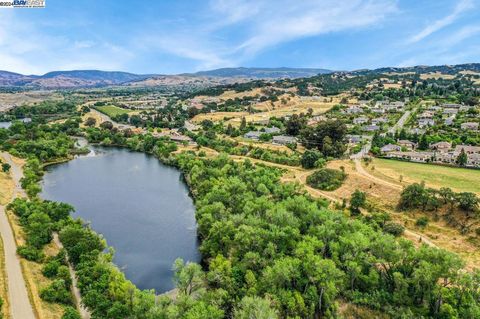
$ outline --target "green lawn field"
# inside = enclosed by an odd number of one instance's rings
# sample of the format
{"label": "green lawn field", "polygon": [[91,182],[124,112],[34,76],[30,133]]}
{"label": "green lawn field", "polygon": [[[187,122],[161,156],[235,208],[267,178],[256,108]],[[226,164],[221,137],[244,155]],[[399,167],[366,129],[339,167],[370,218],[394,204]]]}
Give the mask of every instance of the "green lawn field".
{"label": "green lawn field", "polygon": [[373,174],[379,177],[385,177],[391,180],[400,181],[400,176],[403,176],[403,181],[408,183],[425,181],[426,185],[434,188],[449,187],[457,191],[473,192],[480,193],[480,170],[442,166],[429,164],[413,163],[394,160],[378,159],[374,159],[373,164],[375,167]]}
{"label": "green lawn field", "polygon": [[110,117],[119,116],[117,115],[126,114],[132,112],[131,110],[125,109],[112,105],[108,105],[104,106],[98,106],[94,108]]}

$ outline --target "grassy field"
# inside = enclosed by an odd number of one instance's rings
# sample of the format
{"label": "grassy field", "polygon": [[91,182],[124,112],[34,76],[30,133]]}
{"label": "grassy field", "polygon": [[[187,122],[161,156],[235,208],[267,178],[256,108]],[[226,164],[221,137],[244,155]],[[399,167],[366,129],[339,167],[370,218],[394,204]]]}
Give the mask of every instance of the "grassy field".
{"label": "grassy field", "polygon": [[440,72],[434,72],[436,73],[430,72],[432,73],[421,74],[420,77],[422,80],[431,79],[445,79],[450,80],[455,78],[455,76],[453,75],[448,74],[444,74]]}
{"label": "grassy field", "polygon": [[372,165],[376,167],[371,173],[374,175],[387,180],[399,182],[402,175],[404,183],[409,183],[425,181],[426,185],[434,188],[449,187],[457,191],[472,192],[480,194],[480,170],[467,169],[463,168],[448,167],[436,165],[415,163],[405,162],[393,160],[379,159],[374,159]]}
{"label": "grassy field", "polygon": [[113,105],[108,105],[104,106],[99,106],[94,108],[110,117],[118,116],[119,115],[131,113],[131,110],[124,109]]}

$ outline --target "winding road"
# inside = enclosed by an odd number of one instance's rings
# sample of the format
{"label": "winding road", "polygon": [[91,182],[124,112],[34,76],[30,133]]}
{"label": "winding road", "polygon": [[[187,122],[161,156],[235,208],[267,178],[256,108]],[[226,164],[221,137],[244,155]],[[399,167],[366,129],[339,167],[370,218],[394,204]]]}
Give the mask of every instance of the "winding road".
{"label": "winding road", "polygon": [[[4,243],[5,265],[7,277],[8,293],[11,311],[11,317],[14,319],[35,319],[33,308],[29,300],[26,284],[21,269],[20,258],[16,253],[17,248],[13,233],[8,220],[5,207],[0,205],[0,232]],[[20,196],[24,196],[24,191],[20,186],[19,181],[22,176],[22,170],[12,159],[8,153],[2,152],[1,155],[11,166],[11,173],[15,183],[15,187],[13,197]]]}

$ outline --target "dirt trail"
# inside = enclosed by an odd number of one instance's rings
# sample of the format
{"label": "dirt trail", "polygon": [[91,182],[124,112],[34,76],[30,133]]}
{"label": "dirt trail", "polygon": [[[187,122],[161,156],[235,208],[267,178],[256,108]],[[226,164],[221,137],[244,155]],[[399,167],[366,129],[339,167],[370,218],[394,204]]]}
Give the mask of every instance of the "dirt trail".
{"label": "dirt trail", "polygon": [[[7,277],[8,293],[11,311],[11,317],[14,319],[35,319],[34,311],[29,299],[27,289],[21,268],[20,258],[16,253],[17,248],[13,233],[7,218],[5,206],[0,206],[0,232],[3,240],[5,253],[5,264]],[[22,175],[21,169],[13,161],[9,154],[2,152],[1,155],[11,166],[11,172],[12,176],[16,182],[15,184],[14,197],[23,194],[23,190],[19,187],[18,182]]]}
{"label": "dirt trail", "polygon": [[402,186],[386,181],[375,176],[370,174],[369,172],[364,169],[359,158],[358,160],[358,158],[354,160],[355,164],[356,171],[361,175],[372,181],[385,186],[393,188],[399,190],[403,190]]}
{"label": "dirt trail", "polygon": [[[80,313],[82,319],[90,319],[91,315],[87,309],[81,304],[81,296],[80,291],[78,287],[77,280],[74,269],[73,268],[69,262],[68,266],[72,283],[72,289],[71,289],[74,296],[76,306]],[[63,244],[60,241],[57,233],[54,233],[53,238],[54,243],[61,249],[63,248]]]}

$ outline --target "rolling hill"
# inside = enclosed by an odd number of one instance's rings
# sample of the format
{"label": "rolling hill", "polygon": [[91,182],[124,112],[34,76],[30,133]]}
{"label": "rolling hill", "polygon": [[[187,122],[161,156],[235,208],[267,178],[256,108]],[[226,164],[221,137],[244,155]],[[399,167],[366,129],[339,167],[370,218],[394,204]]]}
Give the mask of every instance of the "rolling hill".
{"label": "rolling hill", "polygon": [[115,86],[123,86],[146,87],[187,85],[194,86],[212,86],[259,79],[268,80],[309,78],[319,75],[331,74],[333,78],[338,74],[355,76],[362,75],[375,75],[391,73],[411,73],[420,74],[436,73],[452,75],[468,72],[474,76],[480,75],[480,63],[471,63],[467,64],[431,66],[395,67],[386,67],[372,70],[368,69],[349,71],[331,71],[326,69],[304,68],[226,68],[175,75],[143,74],[135,74],[126,72],[91,70],[57,71],[47,73],[43,75],[26,75],[5,71],[0,71],[0,87],[16,87],[28,89],[64,89],[87,88]]}

